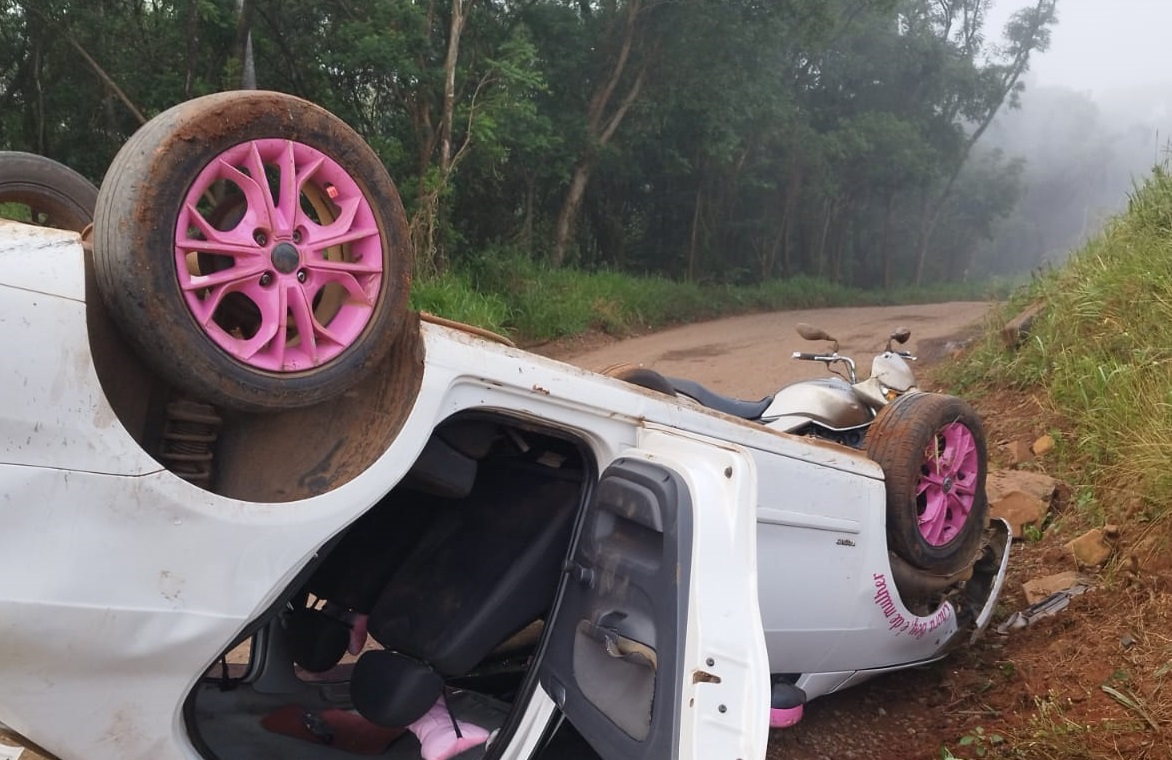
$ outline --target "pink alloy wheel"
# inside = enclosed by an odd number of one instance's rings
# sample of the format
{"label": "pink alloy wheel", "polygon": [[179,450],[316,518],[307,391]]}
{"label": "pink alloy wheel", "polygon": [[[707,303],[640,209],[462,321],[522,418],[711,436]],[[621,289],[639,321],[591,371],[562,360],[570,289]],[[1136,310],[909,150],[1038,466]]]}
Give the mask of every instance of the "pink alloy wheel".
{"label": "pink alloy wheel", "polygon": [[976,442],[971,431],[962,422],[952,422],[941,428],[926,448],[917,490],[919,507],[918,523],[921,536],[931,546],[944,546],[956,538],[964,528],[971,514],[976,496],[979,462]]}
{"label": "pink alloy wheel", "polygon": [[284,139],[259,139],[233,146],[216,157],[200,172],[185,197],[175,228],[175,253],[179,285],[193,319],[216,345],[250,368],[280,373],[310,370],[334,359],[357,340],[369,322],[380,295],[383,272],[383,241],[370,204],[349,174],[329,156],[303,143]]}

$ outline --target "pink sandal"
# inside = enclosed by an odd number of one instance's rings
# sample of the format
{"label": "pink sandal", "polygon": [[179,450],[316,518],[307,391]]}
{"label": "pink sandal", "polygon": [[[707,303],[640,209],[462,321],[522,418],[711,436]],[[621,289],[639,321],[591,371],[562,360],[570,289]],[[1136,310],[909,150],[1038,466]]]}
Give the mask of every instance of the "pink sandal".
{"label": "pink sandal", "polygon": [[420,740],[422,760],[447,760],[466,750],[484,743],[489,739],[489,732],[481,727],[455,719],[442,696],[425,715],[413,722],[407,728]]}

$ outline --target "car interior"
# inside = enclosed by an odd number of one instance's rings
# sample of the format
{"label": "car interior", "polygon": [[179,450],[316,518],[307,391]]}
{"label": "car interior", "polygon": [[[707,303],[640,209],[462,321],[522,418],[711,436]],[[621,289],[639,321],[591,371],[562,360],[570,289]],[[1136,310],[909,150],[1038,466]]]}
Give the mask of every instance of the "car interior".
{"label": "car interior", "polygon": [[[455,718],[493,732],[508,731],[511,710],[536,683],[530,672],[542,646],[543,623],[553,604],[575,523],[595,476],[593,462],[581,444],[528,423],[480,413],[466,413],[439,425],[406,478],[319,554],[274,610],[213,666],[190,695],[186,711],[187,729],[204,756],[211,758],[322,758],[345,752],[396,758],[420,758],[420,743],[406,727],[440,700]],[[364,624],[369,636],[351,646],[355,626]],[[483,745],[458,756],[482,757],[487,749]]]}

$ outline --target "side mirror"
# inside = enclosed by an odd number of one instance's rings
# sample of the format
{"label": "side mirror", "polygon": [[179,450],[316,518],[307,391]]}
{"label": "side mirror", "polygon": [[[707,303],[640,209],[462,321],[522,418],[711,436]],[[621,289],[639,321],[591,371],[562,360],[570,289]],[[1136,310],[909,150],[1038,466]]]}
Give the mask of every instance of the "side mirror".
{"label": "side mirror", "polygon": [[889,352],[893,351],[892,341],[893,341],[899,344],[905,344],[910,337],[910,329],[906,327],[900,327],[891,333],[886,349]]}
{"label": "side mirror", "polygon": [[804,322],[799,322],[796,326],[796,330],[801,337],[807,340],[825,340],[833,342],[832,352],[836,353],[838,350],[838,341],[821,329]]}
{"label": "side mirror", "polygon": [[796,330],[801,337],[807,340],[834,340],[831,336],[821,329],[804,322],[799,322],[796,326]]}

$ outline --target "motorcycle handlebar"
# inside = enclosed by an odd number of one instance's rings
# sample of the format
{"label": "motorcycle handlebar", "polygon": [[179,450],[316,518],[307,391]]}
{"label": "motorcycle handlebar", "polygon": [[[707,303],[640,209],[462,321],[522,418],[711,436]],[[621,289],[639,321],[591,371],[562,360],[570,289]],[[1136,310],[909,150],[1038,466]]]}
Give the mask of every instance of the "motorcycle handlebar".
{"label": "motorcycle handlebar", "polygon": [[834,357],[825,356],[812,353],[800,352],[794,352],[792,358],[801,360],[822,361],[827,361],[833,359]]}

